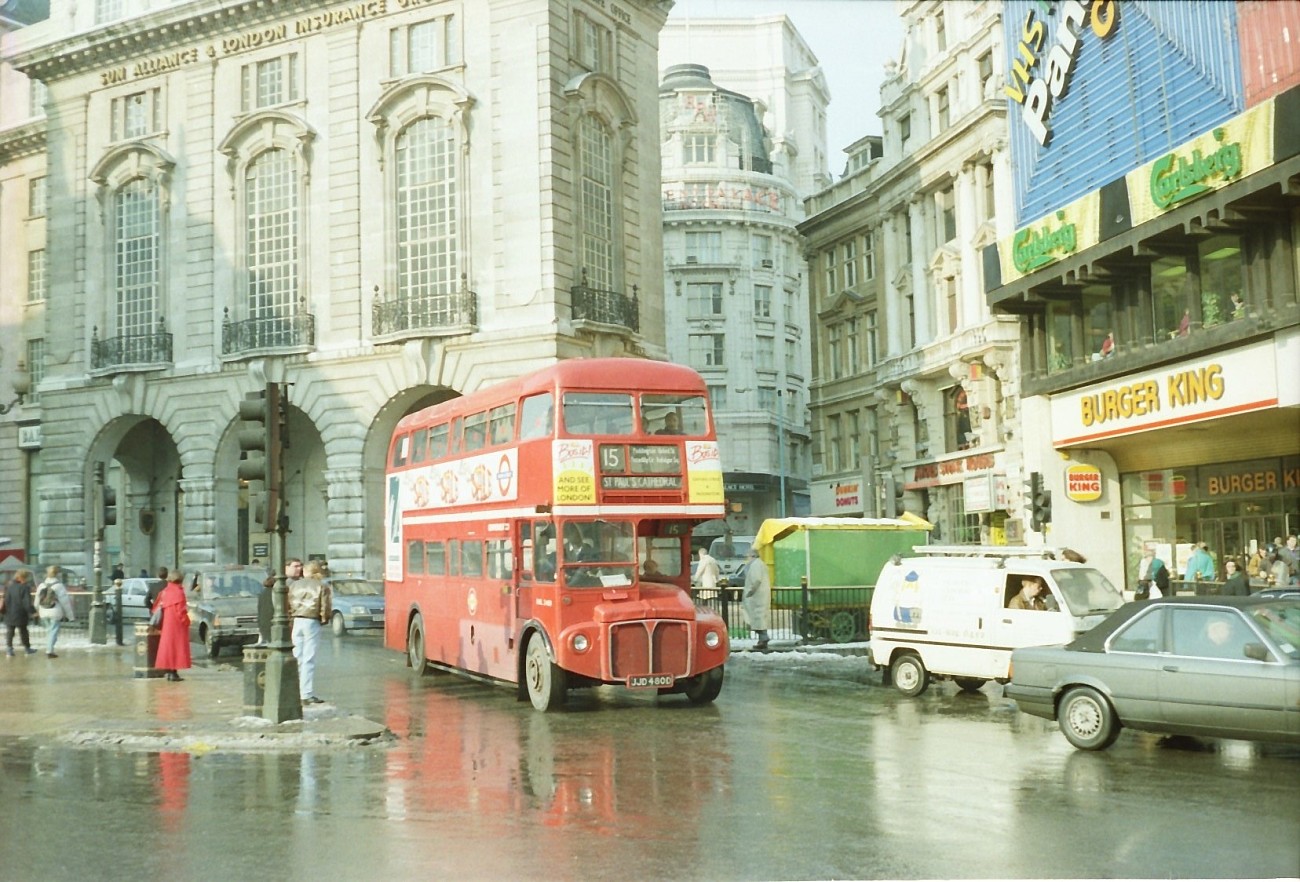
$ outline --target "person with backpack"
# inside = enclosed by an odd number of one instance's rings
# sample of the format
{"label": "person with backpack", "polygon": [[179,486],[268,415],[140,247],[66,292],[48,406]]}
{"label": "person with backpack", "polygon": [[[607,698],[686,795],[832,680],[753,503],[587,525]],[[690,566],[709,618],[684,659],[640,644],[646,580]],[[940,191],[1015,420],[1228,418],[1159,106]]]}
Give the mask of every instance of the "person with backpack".
{"label": "person with backpack", "polygon": [[1139,600],[1151,598],[1157,598],[1170,595],[1170,581],[1168,568],[1156,555],[1154,547],[1148,545],[1144,550],[1143,557],[1139,564],[1138,587],[1135,598]]}
{"label": "person with backpack", "polygon": [[33,655],[36,651],[31,647],[28,626],[30,619],[35,613],[31,590],[32,572],[27,569],[18,569],[0,597],[0,609],[6,629],[6,654],[8,658],[14,658],[14,636],[16,632],[20,636],[22,645],[27,655]]}
{"label": "person with backpack", "polygon": [[59,578],[60,568],[56,565],[47,567],[46,577],[37,590],[36,599],[39,616],[47,631],[47,657],[52,659],[58,657],[54,650],[63,621],[71,621],[75,618],[73,605],[66,587]]}

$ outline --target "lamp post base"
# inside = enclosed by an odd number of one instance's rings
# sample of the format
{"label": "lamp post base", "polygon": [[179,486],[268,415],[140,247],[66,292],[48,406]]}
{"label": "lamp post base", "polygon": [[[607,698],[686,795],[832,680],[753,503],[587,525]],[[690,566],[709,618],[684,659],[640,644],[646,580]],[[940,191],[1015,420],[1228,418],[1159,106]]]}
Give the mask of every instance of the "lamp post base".
{"label": "lamp post base", "polygon": [[262,707],[262,717],[274,723],[302,719],[301,698],[299,694],[297,660],[293,657],[292,648],[273,645],[269,648],[265,664],[265,690]]}
{"label": "lamp post base", "polygon": [[107,643],[107,633],[105,604],[101,601],[92,605],[88,618],[89,638],[91,644],[102,645]]}

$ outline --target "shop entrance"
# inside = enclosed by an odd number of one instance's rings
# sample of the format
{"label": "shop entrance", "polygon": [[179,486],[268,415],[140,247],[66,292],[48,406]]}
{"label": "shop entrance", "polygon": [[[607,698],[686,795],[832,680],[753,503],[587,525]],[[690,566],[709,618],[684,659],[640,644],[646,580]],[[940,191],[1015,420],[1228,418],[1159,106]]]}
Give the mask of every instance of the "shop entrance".
{"label": "shop entrance", "polygon": [[1203,519],[1201,523],[1201,536],[1220,559],[1225,555],[1232,555],[1244,559],[1257,547],[1265,547],[1276,537],[1286,535],[1283,528],[1284,516],[1280,513],[1270,515],[1260,514],[1238,517],[1215,518]]}

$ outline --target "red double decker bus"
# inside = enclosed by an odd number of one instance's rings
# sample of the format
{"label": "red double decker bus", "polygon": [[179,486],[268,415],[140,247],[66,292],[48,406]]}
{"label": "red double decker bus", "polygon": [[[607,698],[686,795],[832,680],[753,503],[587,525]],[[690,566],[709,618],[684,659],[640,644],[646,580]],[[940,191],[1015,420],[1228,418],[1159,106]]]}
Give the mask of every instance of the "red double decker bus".
{"label": "red double decker bus", "polygon": [[418,675],[435,666],[514,685],[541,711],[561,707],[570,688],[609,684],[681,693],[694,703],[710,703],[721,689],[729,648],[723,619],[694,605],[689,593],[691,532],[700,522],[724,516],[722,470],[703,378],[687,367],[639,359],[595,358],[563,361],[539,372],[407,415],[396,427],[388,459],[385,555],[385,645],[404,652]]}

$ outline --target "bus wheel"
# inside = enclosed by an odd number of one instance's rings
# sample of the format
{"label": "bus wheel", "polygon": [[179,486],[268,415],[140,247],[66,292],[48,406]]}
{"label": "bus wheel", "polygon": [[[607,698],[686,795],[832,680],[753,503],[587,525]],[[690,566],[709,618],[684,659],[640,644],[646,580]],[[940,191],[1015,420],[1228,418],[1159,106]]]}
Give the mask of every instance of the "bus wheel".
{"label": "bus wheel", "polygon": [[529,641],[526,653],[524,676],[529,698],[535,709],[544,712],[561,708],[565,704],[566,694],[566,679],[565,672],[550,661],[542,636],[534,635]]}
{"label": "bus wheel", "polygon": [[422,676],[428,672],[429,668],[426,651],[425,636],[421,615],[417,614],[413,619],[409,628],[407,644],[408,664],[413,670],[416,676]]}
{"label": "bus wheel", "polygon": [[891,679],[896,688],[906,696],[916,696],[923,692],[928,686],[928,673],[923,663],[918,655],[909,652],[898,655],[894,660],[891,666]]}
{"label": "bus wheel", "polygon": [[708,704],[715,700],[720,693],[724,679],[724,668],[719,666],[686,681],[681,690],[692,704]]}

